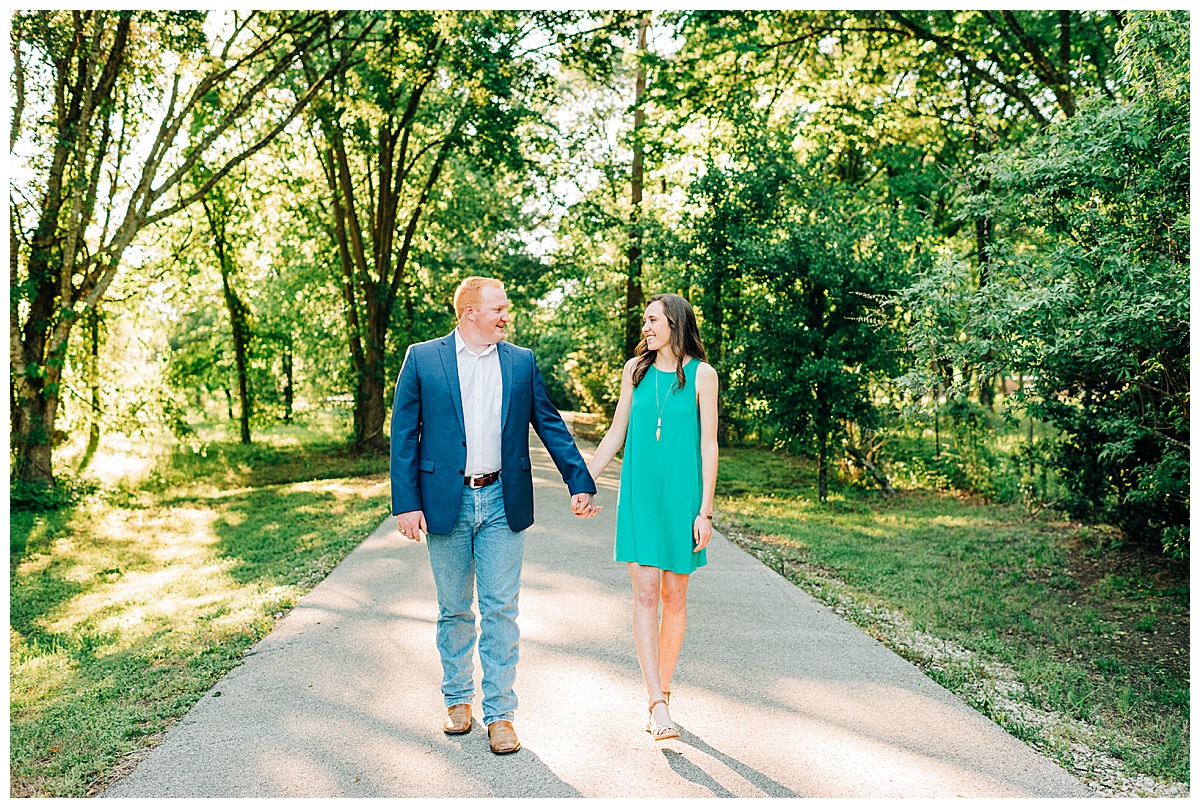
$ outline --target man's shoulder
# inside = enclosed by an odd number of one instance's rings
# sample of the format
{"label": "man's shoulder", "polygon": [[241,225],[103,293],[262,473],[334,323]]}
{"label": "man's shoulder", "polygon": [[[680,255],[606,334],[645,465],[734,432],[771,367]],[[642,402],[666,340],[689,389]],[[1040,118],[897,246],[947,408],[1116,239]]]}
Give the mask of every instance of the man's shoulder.
{"label": "man's shoulder", "polygon": [[420,342],[411,344],[408,350],[413,353],[418,355],[436,351],[448,339],[453,341],[453,332],[451,334]]}
{"label": "man's shoulder", "polygon": [[506,340],[497,344],[500,350],[508,350],[514,358],[519,358],[524,361],[534,361],[534,354],[532,350],[528,348],[516,345]]}

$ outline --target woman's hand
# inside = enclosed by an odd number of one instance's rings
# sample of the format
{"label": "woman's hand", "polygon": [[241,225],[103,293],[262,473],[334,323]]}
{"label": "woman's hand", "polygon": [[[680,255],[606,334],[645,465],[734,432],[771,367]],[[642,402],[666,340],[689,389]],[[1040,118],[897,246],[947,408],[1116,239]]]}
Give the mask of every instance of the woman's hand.
{"label": "woman's hand", "polygon": [[712,535],[712,524],[711,519],[703,515],[698,515],[695,520],[693,526],[694,551],[698,551],[704,549],[710,542]]}

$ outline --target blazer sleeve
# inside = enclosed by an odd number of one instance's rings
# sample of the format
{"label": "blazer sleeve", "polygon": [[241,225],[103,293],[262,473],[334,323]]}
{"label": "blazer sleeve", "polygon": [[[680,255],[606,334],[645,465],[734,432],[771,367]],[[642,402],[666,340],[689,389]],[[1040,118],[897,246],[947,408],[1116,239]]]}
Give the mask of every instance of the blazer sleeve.
{"label": "blazer sleeve", "polygon": [[417,361],[411,345],[406,354],[396,386],[392,411],[390,449],[390,470],[392,515],[422,509],[419,487],[419,438],[421,423],[421,392]]}
{"label": "blazer sleeve", "polygon": [[551,402],[541,374],[534,359],[530,359],[533,363],[533,397],[531,413],[531,423],[559,470],[571,494],[586,493],[595,493],[597,489],[593,479],[588,471],[586,464],[560,414]]}

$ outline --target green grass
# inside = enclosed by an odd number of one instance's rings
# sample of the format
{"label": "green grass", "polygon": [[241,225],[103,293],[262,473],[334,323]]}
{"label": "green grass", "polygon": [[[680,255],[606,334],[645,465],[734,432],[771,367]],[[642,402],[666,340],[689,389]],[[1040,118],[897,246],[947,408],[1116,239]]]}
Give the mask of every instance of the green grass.
{"label": "green grass", "polygon": [[[813,465],[778,454],[748,449],[722,450],[717,505],[723,523],[741,544],[801,586],[830,603],[920,665],[946,687],[961,694],[1019,738],[1043,748],[1064,763],[1070,763],[1070,741],[1082,742],[1122,759],[1127,773],[1189,783],[1189,587],[1185,566],[1111,546],[1111,532],[1067,523],[1030,520],[1019,506],[986,505],[948,492],[910,491],[891,497],[852,487],[832,491],[828,503],[817,502]],[[1094,729],[1094,738],[1054,737],[971,695],[983,672],[982,661],[998,662],[1014,671],[1023,685],[1021,698],[1039,710],[1061,713]],[[956,643],[974,653],[974,660],[962,663],[930,659],[899,642],[893,626],[881,624],[876,615],[880,608],[902,615],[917,631]]]}
{"label": "green grass", "polygon": [[70,510],[12,514],[10,525],[10,795],[76,797],[95,793],[112,779],[123,759],[153,743],[303,595],[372,530],[388,512],[387,458],[351,455],[332,443],[285,445],[208,444],[160,456],[140,485],[111,488]]}

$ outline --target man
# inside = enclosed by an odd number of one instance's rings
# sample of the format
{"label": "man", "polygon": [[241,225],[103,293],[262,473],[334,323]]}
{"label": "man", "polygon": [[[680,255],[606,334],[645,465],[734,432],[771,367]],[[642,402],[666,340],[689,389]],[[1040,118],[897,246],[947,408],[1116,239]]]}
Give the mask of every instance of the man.
{"label": "man", "polygon": [[391,425],[392,510],[402,536],[417,542],[425,532],[438,597],[437,644],[443,667],[442,689],[448,713],[442,730],[449,735],[470,732],[474,681],[472,656],[477,637],[472,601],[477,587],[480,616],[478,643],[483,676],[483,715],[493,753],[508,754],[521,748],[511,720],[518,701],[513,691],[518,651],[518,594],[523,553],[523,530],[533,523],[533,488],[528,433],[532,423],[570,489],[574,514],[587,519],[598,511],[592,498],[597,489],[571,436],[549,397],[531,351],[505,343],[505,329],[511,318],[503,285],[493,278],[467,277],[453,296],[459,326],[449,336],[410,346],[397,381]]}

